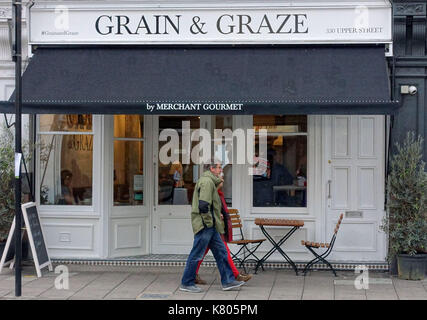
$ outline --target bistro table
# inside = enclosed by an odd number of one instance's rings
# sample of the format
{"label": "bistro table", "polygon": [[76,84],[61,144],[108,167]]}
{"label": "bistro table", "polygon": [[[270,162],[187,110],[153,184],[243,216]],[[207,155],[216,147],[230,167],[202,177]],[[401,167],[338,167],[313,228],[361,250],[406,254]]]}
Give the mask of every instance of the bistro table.
{"label": "bistro table", "polygon": [[[268,240],[272,243],[273,247],[261,258],[257,264],[255,270],[256,274],[258,269],[277,249],[281,254],[291,266],[292,266],[298,276],[298,271],[296,266],[294,262],[290,258],[280,247],[295,231],[304,225],[304,221],[300,220],[279,219],[255,218],[255,224],[259,226],[261,230]],[[277,243],[271,236],[264,227],[266,226],[290,226],[292,227]]]}

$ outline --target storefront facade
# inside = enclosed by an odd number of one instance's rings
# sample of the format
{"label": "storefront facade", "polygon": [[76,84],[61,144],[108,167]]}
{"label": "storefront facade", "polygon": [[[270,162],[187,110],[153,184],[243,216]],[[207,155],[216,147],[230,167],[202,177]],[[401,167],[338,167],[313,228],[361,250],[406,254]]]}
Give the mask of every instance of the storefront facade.
{"label": "storefront facade", "polygon": [[[286,250],[295,261],[306,261],[311,258],[300,240],[328,242],[340,214],[345,215],[331,260],[341,262],[385,262],[387,251],[386,236],[379,229],[385,213],[385,193],[384,186],[389,137],[389,117],[398,106],[390,97],[387,61],[393,57],[392,24],[392,7],[388,1],[356,1],[289,2],[216,4],[191,2],[154,4],[70,2],[58,7],[55,2],[39,1],[27,9],[30,61],[24,79],[28,94],[23,111],[34,115],[38,148],[35,164],[35,197],[38,202],[50,255],[58,259],[104,259],[152,254],[187,254],[191,248],[193,236],[189,217],[191,200],[195,183],[202,172],[202,166],[190,155],[198,150],[199,136],[207,131],[214,156],[226,155],[223,162],[225,177],[224,194],[231,207],[239,209],[247,237],[263,238],[254,218],[282,218],[304,220],[304,225],[286,244]],[[250,161],[259,150],[261,130],[266,130],[266,172],[250,175],[253,165]],[[228,130],[235,139],[231,149],[226,140],[213,140],[215,129]],[[242,150],[236,148],[242,138],[244,163],[235,163]],[[167,134],[170,129],[179,134],[176,142]],[[280,227],[270,230],[278,238],[284,231]],[[259,248],[261,254],[270,250],[267,243]],[[162,154],[168,156],[169,162],[161,161]],[[145,59],[134,59],[139,53]],[[251,129],[255,138],[250,140]]]}

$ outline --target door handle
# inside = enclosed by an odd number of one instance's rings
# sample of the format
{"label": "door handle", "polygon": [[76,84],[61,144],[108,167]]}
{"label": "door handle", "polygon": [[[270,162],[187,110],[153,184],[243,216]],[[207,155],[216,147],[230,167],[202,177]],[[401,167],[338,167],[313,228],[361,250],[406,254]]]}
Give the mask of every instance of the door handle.
{"label": "door handle", "polygon": [[332,180],[328,180],[328,197],[326,198],[331,199],[331,186]]}

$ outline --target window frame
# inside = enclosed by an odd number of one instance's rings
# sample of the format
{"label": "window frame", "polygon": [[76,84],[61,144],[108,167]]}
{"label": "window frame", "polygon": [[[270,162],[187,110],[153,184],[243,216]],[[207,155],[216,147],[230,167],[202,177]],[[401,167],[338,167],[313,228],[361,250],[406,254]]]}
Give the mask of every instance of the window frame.
{"label": "window frame", "polygon": [[[112,127],[113,131],[112,136],[112,171],[111,173],[114,177],[114,171],[115,165],[114,161],[115,157],[114,156],[114,147],[115,141],[136,142],[143,142],[143,172],[146,172],[146,145],[145,128],[146,124],[144,115],[134,114],[132,116],[142,116],[144,126],[142,132],[142,138],[115,137],[114,131],[115,119],[115,115],[112,115]],[[113,210],[118,210],[118,208],[140,208],[146,206],[147,199],[146,198],[147,195],[146,190],[146,174],[144,174],[143,200],[142,204],[134,205],[114,205],[114,178],[113,180],[112,189],[113,187],[112,198],[112,206]]]}
{"label": "window frame", "polygon": [[[307,114],[307,132],[300,132],[296,133],[284,132],[283,133],[277,132],[267,133],[267,136],[307,136],[307,179],[310,183],[307,184],[306,205],[305,207],[257,207],[253,205],[253,179],[251,175],[248,182],[250,186],[249,191],[250,191],[249,198],[250,203],[249,206],[251,214],[261,214],[266,215],[271,214],[275,215],[280,214],[286,214],[305,215],[309,214],[312,200],[311,197],[312,192],[311,191],[314,185],[314,173],[311,167],[314,156],[312,154],[314,150],[313,139],[314,123],[314,119]],[[253,115],[248,123],[249,129],[253,129]],[[257,131],[255,137],[259,134]]]}
{"label": "window frame", "polygon": [[[190,123],[190,138],[194,131],[202,129],[206,129],[209,130],[210,126],[206,117],[210,116],[196,115],[185,115],[174,114],[170,115],[164,114],[158,114],[157,124],[156,128],[152,130],[153,134],[152,139],[156,139],[155,147],[153,143],[153,148],[155,162],[154,167],[154,174],[155,178],[154,183],[155,184],[154,207],[159,208],[186,207],[184,206],[191,207],[191,199],[187,205],[177,204],[159,203],[159,199],[158,195],[159,189],[159,161],[160,142],[159,138],[161,130],[160,128],[160,120],[162,117],[166,117],[170,118],[175,117],[197,117],[199,122],[198,127],[192,129]],[[198,173],[200,178],[203,172],[203,165],[199,165]],[[190,157],[193,142],[197,143],[197,141],[190,141]],[[180,136],[179,141],[182,142],[182,136]],[[162,130],[167,129],[171,129],[169,128],[163,128]],[[181,132],[181,130],[179,129],[176,131]],[[194,186],[197,184],[193,182]],[[155,134],[158,137],[154,137]]]}
{"label": "window frame", "polygon": [[[40,113],[36,117],[36,150],[35,154],[36,172],[36,186],[35,191],[36,203],[40,206],[41,215],[54,218],[60,218],[94,216],[100,216],[100,202],[102,159],[101,155],[102,145],[101,134],[102,124],[101,115],[92,115],[92,131],[40,131]],[[41,135],[93,135],[92,166],[92,205],[58,205],[54,204],[50,205],[45,205],[40,203],[40,183],[41,175],[40,148],[39,143]]]}

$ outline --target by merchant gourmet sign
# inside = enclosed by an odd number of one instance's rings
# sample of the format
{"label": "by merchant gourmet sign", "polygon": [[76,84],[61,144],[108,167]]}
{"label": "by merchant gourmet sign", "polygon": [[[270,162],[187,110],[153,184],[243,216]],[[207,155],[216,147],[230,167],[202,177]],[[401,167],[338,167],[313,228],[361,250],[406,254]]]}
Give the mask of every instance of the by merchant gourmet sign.
{"label": "by merchant gourmet sign", "polygon": [[136,8],[78,8],[61,5],[41,6],[34,5],[30,10],[30,44],[59,44],[70,43],[83,44],[94,43],[115,44],[186,44],[201,43],[210,44],[253,43],[286,43],[371,42],[386,43],[392,41],[391,28],[391,6],[359,6],[355,0],[355,6],[323,6],[313,7],[283,6],[274,8],[261,6],[257,7],[237,8],[232,7],[225,9],[201,7],[165,8],[140,7]]}
{"label": "by merchant gourmet sign", "polygon": [[199,112],[218,112],[222,113],[224,112],[239,113],[244,111],[244,103],[146,103],[146,110],[150,113],[154,112],[157,113],[165,111],[184,111]]}

